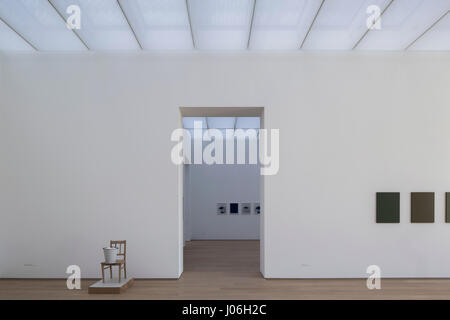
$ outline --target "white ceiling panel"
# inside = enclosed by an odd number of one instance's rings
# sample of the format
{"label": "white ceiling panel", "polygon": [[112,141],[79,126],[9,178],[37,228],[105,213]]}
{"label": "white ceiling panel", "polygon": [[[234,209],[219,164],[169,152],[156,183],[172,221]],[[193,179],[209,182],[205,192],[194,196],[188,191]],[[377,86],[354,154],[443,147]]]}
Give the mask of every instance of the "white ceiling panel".
{"label": "white ceiling panel", "polygon": [[211,129],[231,129],[235,127],[235,123],[236,119],[235,117],[208,117],[207,120],[208,128]]}
{"label": "white ceiling panel", "polygon": [[0,20],[0,50],[7,51],[33,51],[34,49],[23,39],[15,32],[8,26]]}
{"label": "white ceiling panel", "polygon": [[183,117],[182,120],[183,124],[183,128],[190,129],[194,128],[194,123],[197,121],[201,121],[202,123],[202,128],[206,128],[207,127],[206,118],[204,117]]}
{"label": "white ceiling panel", "polygon": [[202,50],[245,50],[247,47],[251,21],[253,13],[254,0],[188,0],[189,9],[196,48]]}
{"label": "white ceiling panel", "polygon": [[249,48],[257,50],[297,50],[299,49],[316,14],[323,0],[281,0],[277,1],[269,0],[257,0],[255,9],[250,44]]}
{"label": "white ceiling panel", "polygon": [[71,5],[78,5],[81,11],[81,24],[80,29],[75,30],[91,50],[136,50],[140,49],[139,45],[130,28],[117,0],[49,0],[66,20],[71,15],[70,10],[67,14],[67,8]]}
{"label": "white ceiling panel", "polygon": [[382,13],[391,0],[325,0],[325,1],[304,44],[303,49],[308,50],[351,50],[354,46],[368,30],[367,21],[371,15],[367,13],[368,7],[374,5],[378,7]]}
{"label": "white ceiling panel", "polygon": [[441,50],[443,51],[450,50],[450,11],[446,11],[448,12],[428,31],[410,47],[410,50],[421,50],[425,51],[432,50]]}
{"label": "white ceiling panel", "polygon": [[250,129],[248,128],[259,129],[260,127],[260,118],[258,117],[238,117],[236,123],[236,128],[243,129]]}
{"label": "white ceiling panel", "polygon": [[186,0],[120,0],[121,5],[129,20],[143,48],[147,50],[171,50],[175,49],[182,50],[189,50],[193,48],[193,44],[191,34],[188,15],[187,11]]}
{"label": "white ceiling panel", "polygon": [[[191,139],[197,138],[201,140],[202,140],[204,136],[207,137],[208,137],[208,130],[204,128],[202,130],[198,131],[196,131],[192,128],[185,128],[189,133]],[[195,146],[191,145],[191,149],[192,148]],[[198,134],[199,133],[201,134]],[[196,135],[197,134],[199,135]]]}
{"label": "white ceiling panel", "polygon": [[61,17],[47,0],[0,0],[0,17],[39,50],[46,51],[59,51],[63,50],[78,51],[87,49],[74,33],[66,27],[65,21]]}
{"label": "white ceiling panel", "polygon": [[[371,30],[361,42],[356,49],[363,50],[404,50],[428,28],[442,16],[446,12],[450,9],[450,0],[395,0],[392,4],[381,17],[381,30]],[[436,43],[437,47],[440,44]]]}

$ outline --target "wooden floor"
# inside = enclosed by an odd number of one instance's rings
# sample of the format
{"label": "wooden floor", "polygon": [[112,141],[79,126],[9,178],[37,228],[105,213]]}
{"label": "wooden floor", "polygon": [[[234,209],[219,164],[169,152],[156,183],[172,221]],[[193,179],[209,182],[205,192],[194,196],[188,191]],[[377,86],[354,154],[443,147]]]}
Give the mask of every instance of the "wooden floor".
{"label": "wooden floor", "polygon": [[188,243],[185,249],[184,273],[179,280],[136,280],[133,286],[125,293],[118,295],[88,294],[86,288],[96,280],[82,280],[82,290],[67,290],[65,280],[0,280],[0,299],[450,299],[450,279],[382,279],[382,290],[367,290],[365,279],[327,279],[293,280],[264,279],[259,272],[259,241],[193,241]]}

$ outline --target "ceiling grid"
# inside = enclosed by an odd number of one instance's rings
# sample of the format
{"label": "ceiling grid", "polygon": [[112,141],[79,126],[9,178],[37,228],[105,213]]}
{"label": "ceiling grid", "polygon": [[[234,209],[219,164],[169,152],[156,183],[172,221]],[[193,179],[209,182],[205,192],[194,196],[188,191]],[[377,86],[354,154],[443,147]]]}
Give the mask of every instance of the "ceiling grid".
{"label": "ceiling grid", "polygon": [[[276,0],[54,0],[0,0],[0,51],[115,51],[122,50],[223,51],[346,51],[450,51],[450,0]],[[69,29],[65,23],[70,15],[67,10],[70,5],[79,6],[81,14],[81,29]],[[379,8],[379,15],[369,24],[373,7]],[[378,21],[381,27],[373,28]]]}

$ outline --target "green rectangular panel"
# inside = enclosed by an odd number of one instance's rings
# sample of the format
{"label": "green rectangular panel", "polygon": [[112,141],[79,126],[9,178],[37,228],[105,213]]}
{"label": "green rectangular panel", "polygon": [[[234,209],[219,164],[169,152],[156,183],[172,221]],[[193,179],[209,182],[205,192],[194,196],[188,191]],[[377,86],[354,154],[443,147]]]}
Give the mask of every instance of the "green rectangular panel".
{"label": "green rectangular panel", "polygon": [[434,192],[411,192],[411,223],[434,223]]}
{"label": "green rectangular panel", "polygon": [[376,192],[376,223],[400,223],[400,193],[396,192]]}
{"label": "green rectangular panel", "polygon": [[446,200],[445,209],[445,222],[449,223],[450,221],[450,192],[446,192],[445,195],[445,202]]}

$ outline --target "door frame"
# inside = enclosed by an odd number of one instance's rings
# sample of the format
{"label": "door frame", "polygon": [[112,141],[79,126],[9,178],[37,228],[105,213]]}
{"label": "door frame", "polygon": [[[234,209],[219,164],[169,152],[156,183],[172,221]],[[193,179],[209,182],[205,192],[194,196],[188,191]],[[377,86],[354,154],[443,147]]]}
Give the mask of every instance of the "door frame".
{"label": "door frame", "polygon": [[[184,107],[179,107],[179,118],[180,128],[182,128],[182,118],[185,117],[260,117],[260,129],[266,128],[265,127],[264,107]],[[183,272],[184,268],[183,264],[184,258],[184,177],[184,164],[180,164],[178,167],[178,235],[179,239],[178,243],[179,269],[179,277]],[[266,263],[266,252],[265,248],[267,234],[265,233],[267,223],[265,205],[265,187],[266,175],[261,175],[260,180],[260,205],[262,209],[260,215],[260,271],[264,278],[265,277]]]}

